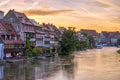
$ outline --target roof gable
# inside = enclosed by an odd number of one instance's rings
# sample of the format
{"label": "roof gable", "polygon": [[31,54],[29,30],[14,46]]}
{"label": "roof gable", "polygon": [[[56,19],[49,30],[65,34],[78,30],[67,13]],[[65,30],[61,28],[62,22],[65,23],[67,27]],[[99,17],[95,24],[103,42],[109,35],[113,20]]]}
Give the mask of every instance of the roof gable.
{"label": "roof gable", "polygon": [[31,21],[30,21],[28,17],[27,19],[27,17],[24,13],[18,12],[14,10],[11,11],[15,14],[16,18],[17,16],[17,20],[18,18],[20,22],[24,24],[32,25]]}
{"label": "roof gable", "polygon": [[38,23],[33,19],[29,19],[34,26],[39,26],[40,28],[40,24]]}

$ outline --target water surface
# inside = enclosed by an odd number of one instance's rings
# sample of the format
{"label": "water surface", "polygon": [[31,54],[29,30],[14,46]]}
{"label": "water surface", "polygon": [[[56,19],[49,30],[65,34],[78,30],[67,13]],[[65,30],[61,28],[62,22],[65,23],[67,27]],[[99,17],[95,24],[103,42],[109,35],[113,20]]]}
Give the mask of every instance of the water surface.
{"label": "water surface", "polygon": [[108,48],[99,49],[95,49],[84,51],[77,52],[73,55],[76,56],[73,58],[69,57],[65,57],[59,58],[61,57],[55,58],[49,58],[45,60],[36,60],[24,62],[14,63],[8,63],[3,66],[0,66],[0,80],[120,80],[120,55],[116,53],[116,50],[118,50],[118,48],[112,47],[106,47]]}

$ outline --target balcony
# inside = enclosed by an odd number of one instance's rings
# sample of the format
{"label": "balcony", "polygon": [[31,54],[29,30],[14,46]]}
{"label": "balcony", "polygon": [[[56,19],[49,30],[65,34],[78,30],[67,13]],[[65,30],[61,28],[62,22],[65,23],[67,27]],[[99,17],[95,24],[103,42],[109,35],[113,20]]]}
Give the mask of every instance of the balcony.
{"label": "balcony", "polygon": [[36,39],[35,38],[31,38],[30,41],[36,41]]}
{"label": "balcony", "polygon": [[50,41],[50,44],[54,44],[56,42],[54,41]]}
{"label": "balcony", "polygon": [[50,41],[52,39],[48,38],[44,38],[44,41]]}

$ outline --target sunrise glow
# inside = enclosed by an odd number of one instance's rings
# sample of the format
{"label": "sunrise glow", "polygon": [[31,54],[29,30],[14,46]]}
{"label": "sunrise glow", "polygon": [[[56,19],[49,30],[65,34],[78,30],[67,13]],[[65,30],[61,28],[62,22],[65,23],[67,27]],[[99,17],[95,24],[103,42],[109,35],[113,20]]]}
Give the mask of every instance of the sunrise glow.
{"label": "sunrise glow", "polygon": [[57,26],[57,27],[62,26],[66,27],[71,26],[77,27],[75,28],[78,30],[85,28],[83,29],[94,29],[98,31],[105,31],[103,30],[110,31],[119,31],[120,29],[120,4],[119,6],[120,1],[118,0],[16,0],[18,1],[12,0],[0,0],[0,10],[4,11],[6,14],[10,9],[14,9],[17,11],[25,13],[29,18],[33,18],[34,19],[40,23],[51,23]]}

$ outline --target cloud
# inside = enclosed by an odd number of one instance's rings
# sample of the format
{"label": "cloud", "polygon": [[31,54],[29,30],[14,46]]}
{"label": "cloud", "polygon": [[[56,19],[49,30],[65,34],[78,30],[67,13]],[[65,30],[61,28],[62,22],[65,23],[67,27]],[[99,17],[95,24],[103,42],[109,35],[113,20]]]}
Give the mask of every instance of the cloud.
{"label": "cloud", "polygon": [[45,10],[36,9],[32,10],[24,11],[27,15],[36,15],[40,16],[43,15],[41,16],[50,15],[58,15],[64,13],[72,12],[73,10],[66,9],[60,10]]}
{"label": "cloud", "polygon": [[36,6],[40,1],[41,0],[36,1],[36,2],[32,4],[33,5],[26,10],[29,10]]}
{"label": "cloud", "polygon": [[103,19],[102,16],[100,16],[92,12],[85,8],[81,7],[82,12],[83,11],[92,17],[97,17],[95,18]]}
{"label": "cloud", "polygon": [[95,1],[91,3],[92,5],[102,7],[106,8],[107,7],[112,7],[110,5],[97,1]]}
{"label": "cloud", "polygon": [[8,3],[10,0],[6,0],[8,1],[5,1],[1,3],[0,2],[0,6],[2,6]]}
{"label": "cloud", "polygon": [[116,1],[108,0],[96,0],[99,4],[103,4],[107,6],[114,7],[112,8],[117,8],[119,7],[115,4],[113,3]]}
{"label": "cloud", "polygon": [[33,0],[29,0],[28,2],[28,0],[24,0],[24,2],[31,3],[33,3]]}

